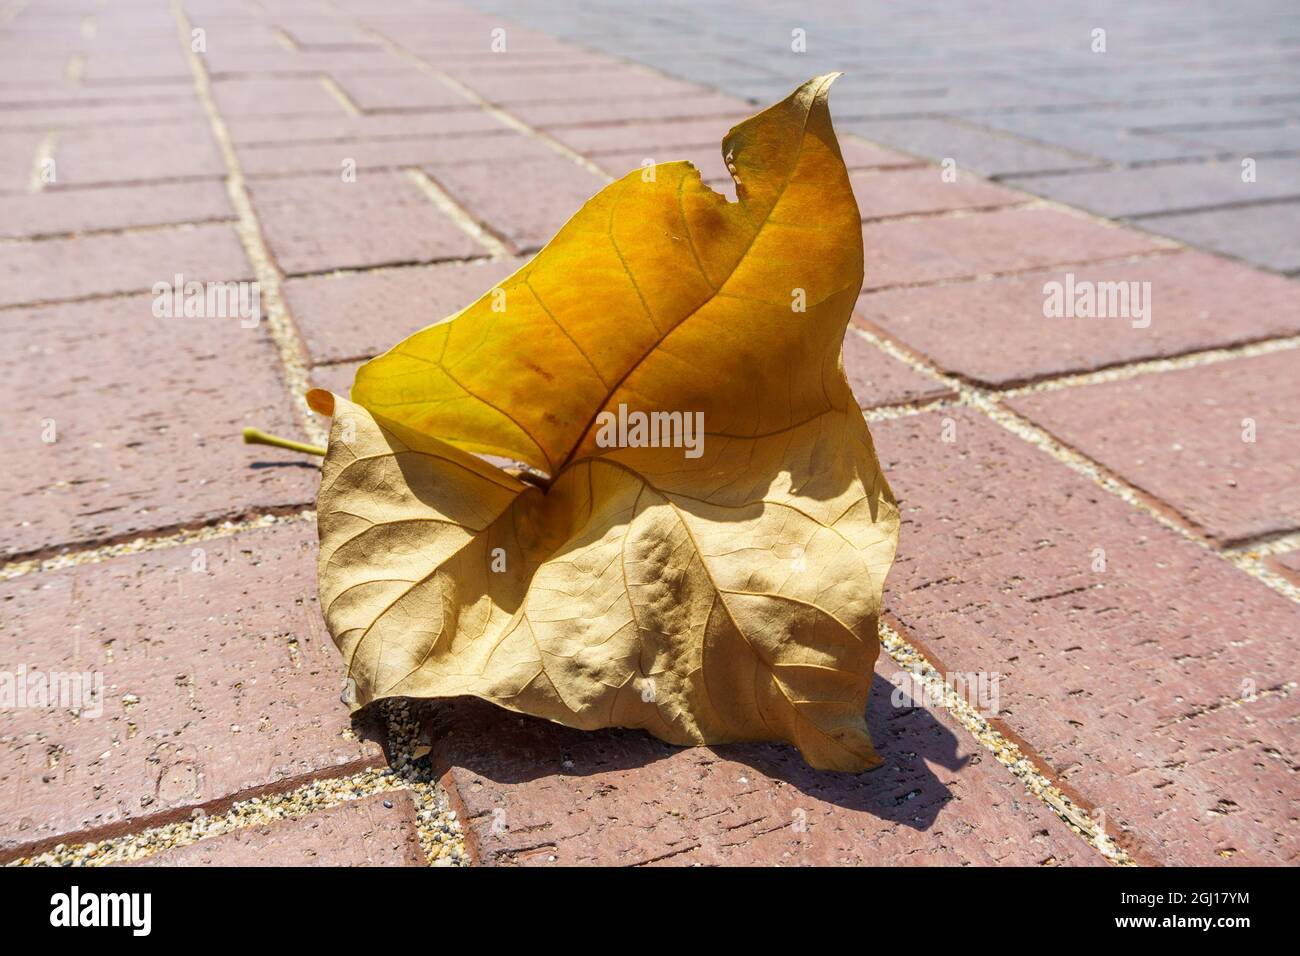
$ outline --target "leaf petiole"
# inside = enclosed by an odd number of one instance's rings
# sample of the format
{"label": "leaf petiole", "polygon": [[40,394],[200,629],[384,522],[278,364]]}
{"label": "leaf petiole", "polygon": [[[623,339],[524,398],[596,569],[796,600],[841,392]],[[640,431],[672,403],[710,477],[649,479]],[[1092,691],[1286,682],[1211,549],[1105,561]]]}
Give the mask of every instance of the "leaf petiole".
{"label": "leaf petiole", "polygon": [[243,439],[246,444],[259,444],[282,448],[307,454],[322,457],[326,455],[326,449],[319,446],[304,443],[268,434],[256,428],[247,427],[243,429]]}

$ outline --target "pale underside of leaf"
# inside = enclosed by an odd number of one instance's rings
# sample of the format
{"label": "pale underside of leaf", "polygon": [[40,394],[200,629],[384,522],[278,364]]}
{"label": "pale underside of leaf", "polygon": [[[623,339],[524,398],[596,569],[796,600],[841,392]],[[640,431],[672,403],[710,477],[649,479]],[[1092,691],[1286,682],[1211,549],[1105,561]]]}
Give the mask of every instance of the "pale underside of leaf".
{"label": "pale underside of leaf", "polygon": [[[398,433],[359,407],[336,398],[334,430],[320,497],[322,606],[358,688],[357,707],[385,696],[434,697],[477,696],[514,710],[585,729],[609,726],[642,727],[675,744],[777,739],[792,741],[815,765],[858,770],[875,762],[863,713],[875,658],[879,588],[893,552],[893,506],[852,475],[828,520],[809,515],[819,509],[785,491],[724,505],[664,491],[623,463],[593,459],[568,469],[548,492],[483,473],[477,460],[441,442]],[[815,422],[795,429],[785,447],[827,440]]]}

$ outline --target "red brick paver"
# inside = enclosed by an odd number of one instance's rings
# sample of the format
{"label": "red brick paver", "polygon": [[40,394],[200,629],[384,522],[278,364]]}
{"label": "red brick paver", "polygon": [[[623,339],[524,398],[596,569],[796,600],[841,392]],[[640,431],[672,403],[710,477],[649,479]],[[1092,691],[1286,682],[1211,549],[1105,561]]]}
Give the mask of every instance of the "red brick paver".
{"label": "red brick paver", "polygon": [[184,120],[161,123],[139,123],[124,127],[116,124],[103,128],[96,126],[62,131],[56,136],[53,152],[56,178],[52,188],[215,178],[223,176],[226,170],[207,123],[195,102],[184,104]]}
{"label": "red brick paver", "polygon": [[863,226],[866,270],[864,289],[868,291],[887,287],[965,278],[1120,257],[1161,249],[1161,241],[1134,231],[1100,223],[1052,209],[1037,208],[992,211],[964,216],[874,223]]}
{"label": "red brick paver", "polygon": [[[1292,637],[1300,626],[1300,607],[974,412],[955,410],[878,423],[873,428],[882,464],[899,494],[903,516],[899,556],[887,584],[884,607],[929,651],[940,672],[1001,672],[999,720],[1033,748],[1064,781],[1105,812],[1110,834],[1132,835],[1143,859],[1170,864],[1288,863],[1300,849],[1293,827],[1267,810],[1272,800],[1295,798],[1288,714],[1242,699],[1266,690],[1293,700],[1298,661]],[[1219,813],[1219,800],[1231,801],[1241,812]]]}
{"label": "red brick paver", "polygon": [[0,238],[35,238],[101,230],[111,230],[234,219],[235,215],[223,184],[218,179],[198,182],[130,185],[89,190],[55,190],[44,194],[0,195]]}
{"label": "red brick paver", "polygon": [[[871,326],[884,330],[950,373],[986,385],[1005,386],[1052,376],[1300,333],[1300,285],[1202,253],[1189,251],[1132,260],[1052,269],[988,280],[868,293],[860,299],[858,313]],[[1046,284],[1057,283],[1063,288],[1069,273],[1078,289],[1085,283],[1149,283],[1150,315],[1049,317],[1044,314]]]}
{"label": "red brick paver", "polygon": [[418,186],[402,173],[359,171],[355,182],[343,181],[341,175],[262,180],[250,184],[251,198],[273,255],[284,272],[289,275],[342,269],[466,258],[486,253],[483,247],[422,195]]}
{"label": "red brick paver", "polygon": [[172,281],[174,274],[182,274],[186,281],[221,282],[252,280],[252,271],[234,229],[228,224],[215,223],[191,226],[178,226],[135,233],[52,239],[36,244],[0,245],[0,306],[125,294],[150,290],[159,281]]}
{"label": "red brick paver", "polygon": [[0,530],[0,555],[37,552],[55,545],[116,540],[154,528],[199,524],[219,518],[312,503],[317,482],[310,466],[269,456],[264,449],[240,443],[240,429],[251,425],[293,433],[296,429],[265,328],[243,328],[239,318],[155,318],[151,296],[133,297],[7,312],[2,325],[6,404],[15,424],[7,443],[8,465],[0,476],[0,487],[16,520]]}
{"label": "red brick paver", "polygon": [[187,815],[193,807],[222,807],[238,794],[287,789],[318,772],[344,773],[381,760],[378,746],[357,737],[339,700],[341,681],[335,650],[320,621],[316,592],[314,528],[301,523],[19,578],[0,585],[4,670],[102,674],[102,694],[95,707],[29,707],[12,711],[0,736],[0,775],[6,782],[0,801],[0,854],[9,855],[66,840],[68,833],[106,834]]}
{"label": "red brick paver", "polygon": [[935,167],[919,167],[898,170],[856,171],[851,176],[854,193],[864,220],[964,210],[983,210],[1022,203],[1031,198],[966,175],[950,182],[943,179],[941,170]]}
{"label": "red brick paver", "polygon": [[1218,542],[1233,543],[1269,534],[1300,529],[1300,351],[1293,350],[1156,375],[1016,398],[1011,406],[1139,488],[1174,506]]}

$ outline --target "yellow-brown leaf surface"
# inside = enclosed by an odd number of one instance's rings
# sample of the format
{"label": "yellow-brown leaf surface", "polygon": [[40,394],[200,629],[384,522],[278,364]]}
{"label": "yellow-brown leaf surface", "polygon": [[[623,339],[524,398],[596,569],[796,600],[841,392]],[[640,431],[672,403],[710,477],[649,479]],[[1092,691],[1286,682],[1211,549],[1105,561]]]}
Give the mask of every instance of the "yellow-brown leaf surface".
{"label": "yellow-brown leaf surface", "polygon": [[[826,106],[831,77],[821,77],[729,132],[722,147],[739,185],[734,204],[706,187],[689,163],[660,164],[649,182],[640,170],[604,188],[524,268],[459,313],[414,335],[360,369],[349,402],[317,390],[312,405],[334,418],[319,500],[321,602],[363,705],[384,696],[472,696],[578,728],[639,727],[675,744],[786,739],[814,766],[857,771],[877,763],[863,717],[875,659],[880,594],[897,542],[898,513],[840,364],[841,341],[863,279],[860,219]],[[703,413],[704,437],[698,456],[680,447],[606,447],[599,439],[603,415],[630,412]],[[484,461],[477,452],[525,461],[554,479],[544,491]]]}

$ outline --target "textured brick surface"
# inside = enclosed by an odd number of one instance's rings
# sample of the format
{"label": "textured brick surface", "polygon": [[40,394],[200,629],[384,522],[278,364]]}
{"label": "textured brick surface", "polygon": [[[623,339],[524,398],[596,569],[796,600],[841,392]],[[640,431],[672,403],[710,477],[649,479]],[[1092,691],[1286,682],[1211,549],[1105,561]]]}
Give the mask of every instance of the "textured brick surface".
{"label": "textured brick surface", "polygon": [[1103,859],[1075,837],[1007,771],[973,745],[947,718],[900,696],[901,707],[891,704],[897,667],[887,657],[878,666],[867,719],[884,766],[861,775],[812,771],[791,748],[774,744],[682,749],[671,747],[637,731],[577,732],[466,700],[450,707],[435,725],[434,761],[464,823],[471,857],[482,865],[993,865],[1100,865]]}
{"label": "textured brick surface", "polygon": [[1300,528],[1300,392],[1300,351],[1292,350],[1151,376],[1017,398],[1011,406],[1136,486],[1171,504],[1218,541],[1231,542]]}
{"label": "textured brick surface", "polygon": [[889,217],[960,210],[987,209],[1024,202],[1031,198],[969,176],[960,176],[953,182],[943,181],[940,167],[923,167],[914,169],[855,173],[850,178],[863,220]]}
{"label": "textured brick surface", "polygon": [[251,281],[253,273],[233,227],[223,223],[160,229],[131,234],[52,239],[36,243],[0,245],[0,306],[42,302],[136,292],[152,289],[156,282],[172,282],[175,274],[182,274],[186,281]]}
{"label": "textured brick surface", "polygon": [[1131,169],[1076,173],[1065,176],[1010,179],[1013,185],[1069,204],[1083,206],[1109,216],[1136,216],[1236,203],[1300,197],[1300,159],[1259,159],[1256,182],[1243,182],[1240,161],[1146,167]]}
{"label": "textured brick surface", "polygon": [[379,74],[349,74],[336,70],[332,75],[343,91],[358,108],[365,112],[423,109],[467,109],[474,108],[469,100],[433,76],[411,69],[398,72]]}
{"label": "textured brick surface", "polygon": [[345,182],[338,176],[317,176],[288,179],[258,180],[250,184],[251,197],[271,250],[282,270],[290,274],[464,258],[486,254],[484,248],[435,206],[407,176],[397,172],[362,172],[354,182]]}
{"label": "textured brick surface", "polygon": [[292,786],[307,774],[342,772],[380,759],[378,747],[355,736],[339,696],[343,667],[320,621],[316,592],[314,527],[304,523],[202,543],[206,571],[193,571],[199,556],[190,545],[0,583],[4,670],[91,672],[102,675],[102,714],[74,716],[70,707],[25,707],[9,712],[0,735],[0,764],[6,784],[0,796],[0,853],[48,843],[61,834],[118,829],[146,821],[186,816],[192,806],[219,805],[235,794]]}
{"label": "textured brick surface", "polygon": [[[506,131],[477,135],[370,141],[351,140],[249,147],[237,150],[241,167],[249,177],[303,173],[328,172],[340,179],[345,161],[359,171],[413,167],[431,163],[501,163],[531,156],[540,157],[552,155],[551,151],[537,139]],[[507,170],[497,165],[498,175],[505,175]]]}
{"label": "textured brick surface", "polygon": [[[1028,274],[929,287],[886,290],[862,296],[857,312],[866,322],[901,340],[944,370],[984,384],[1007,385],[1063,373],[1086,371],[1125,362],[1157,358],[1300,332],[1300,285],[1214,256],[1188,251],[1128,261],[1037,271]],[[1044,317],[1047,283],[1065,284],[1067,272],[1074,276],[1076,290],[1085,282],[1150,282],[1150,321],[1131,316]]]}
{"label": "textured brick surface", "polygon": [[234,318],[154,318],[150,295],[7,312],[1,330],[5,368],[0,388],[12,423],[6,442],[7,467],[0,473],[0,486],[13,519],[0,530],[0,554],[22,553],[53,545],[121,537],[151,528],[198,522],[242,512],[311,502],[315,492],[315,468],[239,442],[241,428],[252,425],[289,435],[297,431],[265,327],[247,330]]}
{"label": "textured brick surface", "polygon": [[307,143],[372,139],[379,141],[397,139],[498,132],[508,129],[500,120],[484,110],[458,110],[424,113],[383,114],[292,117],[226,117],[227,128],[234,144],[273,143],[295,145]]}
{"label": "textured brick surface", "polygon": [[222,177],[226,170],[207,123],[196,102],[185,114],[185,120],[148,125],[96,127],[61,131],[56,138],[53,151],[57,187]]}
{"label": "textured brick surface", "polygon": [[[47,106],[18,110],[0,110],[0,130],[39,130],[43,133],[51,129],[69,129],[105,130],[117,127],[158,123],[162,121],[195,122],[195,103],[183,100],[160,102],[129,102],[83,106]],[[131,148],[128,140],[124,145],[125,150]]]}
{"label": "textured brick surface", "polygon": [[311,115],[330,116],[344,112],[344,108],[317,78],[273,78],[258,77],[219,80],[213,84],[212,94],[218,110],[222,115],[243,116]]}
{"label": "textured brick surface", "polygon": [[884,607],[929,651],[941,672],[999,672],[999,719],[1104,814],[1111,837],[1126,833],[1152,862],[1192,865],[1293,863],[1300,846],[1288,813],[1276,814],[1277,803],[1294,799],[1294,724],[1286,713],[1241,697],[1284,687],[1294,680],[1300,657],[1291,636],[1300,625],[1300,608],[1228,563],[1178,535],[976,413],[953,410],[874,424],[877,451],[903,508],[899,556],[887,582]]}
{"label": "textured brick surface", "polygon": [[512,108],[511,112],[530,125],[545,129],[634,120],[661,120],[697,117],[720,117],[733,115],[739,111],[745,111],[748,104],[733,97],[711,94],[687,97],[673,96],[609,100],[594,99],[576,103],[553,103],[523,104]]}
{"label": "textured brick surface", "polygon": [[285,295],[314,363],[328,363],[380,354],[405,337],[464,308],[522,265],[524,259],[484,260],[461,263],[452,263],[333,276],[292,279],[285,284]]}
{"label": "textured brick surface", "polygon": [[1030,111],[1026,112],[992,112],[975,117],[979,124],[1038,143],[1048,142],[1077,154],[1122,163],[1151,162],[1166,160],[1212,157],[1219,151],[1204,144],[1195,144],[1150,131],[1130,131],[1110,112],[1087,113]]}
{"label": "textured brick surface", "polygon": [[236,218],[223,183],[213,180],[191,183],[169,183],[75,190],[46,190],[36,194],[0,196],[0,238],[51,236],[79,232],[230,219]]}
{"label": "textured brick surface", "polygon": [[526,104],[572,102],[588,103],[594,100],[608,100],[662,98],[698,96],[709,92],[705,87],[668,78],[618,64],[605,69],[594,69],[577,72],[557,71],[533,74],[524,82],[512,75],[485,73],[468,78],[465,83],[486,100],[510,108]]}
{"label": "textured brick surface", "polygon": [[448,193],[477,219],[503,238],[519,253],[539,250],[579,208],[605,185],[605,180],[564,157],[553,155],[547,158],[514,163],[507,177],[488,165],[434,166],[427,171]]}
{"label": "textured brick surface", "polygon": [[1050,209],[1039,208],[1003,210],[954,217],[868,224],[864,227],[866,273],[864,289],[871,289],[1032,269],[1055,264],[1071,264],[1125,256],[1157,249],[1160,241],[1129,230]]}
{"label": "textured brick surface", "polygon": [[1195,245],[1219,251],[1278,271],[1293,273],[1300,270],[1300,202],[1288,202],[1232,209],[1149,217],[1142,220],[1143,228]]}
{"label": "textured brick surface", "polygon": [[229,867],[252,866],[418,866],[427,865],[419,841],[416,812],[410,792],[401,791],[357,799],[299,818],[228,833],[147,857],[138,866],[208,866]]}
{"label": "textured brick surface", "polygon": [[890,145],[934,160],[953,159],[959,167],[986,175],[1085,169],[1098,165],[1096,160],[1042,144],[1026,142],[995,131],[973,129],[967,125],[940,118],[908,118],[874,121],[851,121],[842,124],[847,131],[861,135],[870,140]]}

